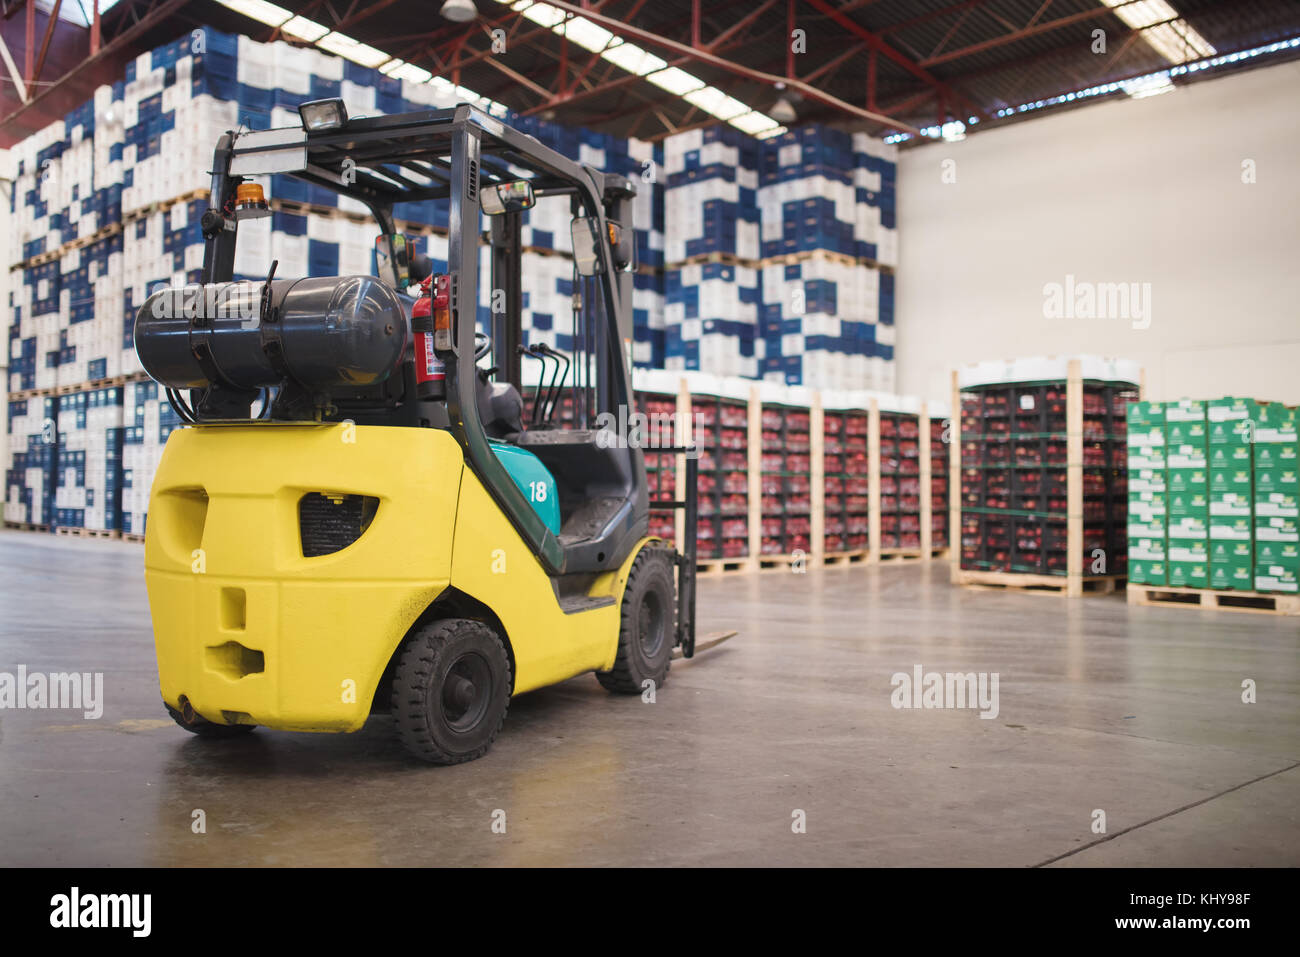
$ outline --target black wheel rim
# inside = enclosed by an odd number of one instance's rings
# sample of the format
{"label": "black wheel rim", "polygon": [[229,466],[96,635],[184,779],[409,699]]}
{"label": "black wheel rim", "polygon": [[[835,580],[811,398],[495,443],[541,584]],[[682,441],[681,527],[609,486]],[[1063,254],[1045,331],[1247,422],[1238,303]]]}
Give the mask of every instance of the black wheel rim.
{"label": "black wheel rim", "polygon": [[653,659],[659,652],[664,641],[664,610],[658,593],[651,591],[644,594],[638,613],[637,623],[639,644],[645,658]]}
{"label": "black wheel rim", "polygon": [[454,732],[463,734],[472,731],[482,720],[488,709],[493,690],[492,673],[488,663],[479,653],[467,653],[456,659],[449,668],[442,684],[439,701],[442,717],[446,725]]}

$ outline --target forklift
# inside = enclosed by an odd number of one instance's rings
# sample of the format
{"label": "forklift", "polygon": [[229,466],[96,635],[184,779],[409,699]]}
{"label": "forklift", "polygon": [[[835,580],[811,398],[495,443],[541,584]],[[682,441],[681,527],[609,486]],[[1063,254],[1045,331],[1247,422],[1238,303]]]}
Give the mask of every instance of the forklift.
{"label": "forklift", "polygon": [[[688,482],[673,501],[650,501],[642,451],[593,424],[633,405],[625,341],[631,339],[634,182],[570,160],[473,106],[349,119],[341,99],[303,103],[300,128],[225,133],[215,148],[201,285],[156,290],[134,320],[137,354],[184,424],[169,436],[151,491],[145,539],[145,570],[164,705],[180,727],[207,739],[244,735],[257,726],[305,732],[356,732],[372,713],[390,712],[405,749],[426,762],[451,765],[484,755],[502,726],[511,697],[589,672],[611,693],[641,695],[665,682],[671,659],[695,653],[696,457],[682,444]],[[271,262],[264,280],[234,279],[239,224],[272,212],[257,177],[284,173],[362,202],[377,222],[376,276],[277,278]],[[521,221],[540,197],[567,197],[572,218],[575,346],[571,356],[542,343],[524,346],[521,332]],[[448,200],[448,262],[442,275],[394,227],[395,204]],[[494,304],[489,331],[477,331],[479,246],[488,241]],[[648,533],[651,508],[683,510],[684,552]],[[522,377],[525,358],[543,367],[526,423]],[[556,421],[557,398],[567,386],[574,416],[569,424]]]}

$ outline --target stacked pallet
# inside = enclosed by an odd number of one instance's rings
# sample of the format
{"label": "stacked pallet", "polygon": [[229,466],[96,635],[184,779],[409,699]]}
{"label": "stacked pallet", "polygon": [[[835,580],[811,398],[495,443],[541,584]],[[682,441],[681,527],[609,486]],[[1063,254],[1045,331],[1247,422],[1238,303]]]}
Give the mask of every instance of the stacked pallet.
{"label": "stacked pallet", "polygon": [[1130,409],[1129,461],[1132,476],[1128,519],[1131,551],[1130,596],[1135,602],[1196,604],[1201,606],[1300,613],[1300,604],[1277,597],[1300,594],[1300,453],[1294,408],[1247,398],[1230,397],[1205,401],[1185,399],[1166,403],[1139,403]]}
{"label": "stacked pallet", "polygon": [[[90,101],[13,148],[17,178],[13,196],[16,262],[8,334],[11,443],[6,470],[6,521],[140,533],[157,456],[155,435],[169,428],[170,408],[153,393],[132,405],[141,371],[132,336],[135,313],[155,287],[199,281],[204,248],[198,222],[207,204],[212,152],[221,133],[241,125],[253,129],[298,125],[297,104],[310,99],[339,95],[353,116],[452,106],[459,99],[453,87],[440,80],[416,84],[310,49],[257,42],[204,29],[142,55],[129,64],[122,81],[100,87]],[[262,280],[275,259],[280,277],[372,273],[375,225],[364,205],[279,173],[258,178],[270,199],[273,217],[241,223],[235,277]],[[634,361],[640,365],[663,363],[663,228],[661,147],[522,117],[509,117],[517,127],[571,157],[629,177],[637,184],[635,239],[639,262],[633,293]],[[105,475],[125,471],[121,509],[55,504],[58,488],[64,502],[81,502],[80,485],[58,485],[54,467],[64,435],[55,425],[49,447],[29,448],[27,400],[85,392],[93,387],[125,387],[125,441],[97,441],[68,453],[86,453],[88,474],[99,474],[101,448]],[[568,198],[542,200],[527,216],[523,229],[523,340],[574,350]],[[446,269],[448,202],[403,203],[394,210],[399,226],[439,269]],[[490,283],[480,283],[479,322],[490,320]],[[38,420],[58,417],[58,402]],[[479,265],[486,276],[487,251]]]}
{"label": "stacked pallet", "polygon": [[959,481],[960,508],[952,533],[959,560],[953,567],[954,581],[962,584],[1051,589],[1072,597],[1090,591],[1110,591],[1126,574],[1128,497],[1126,408],[1138,398],[1140,372],[1131,363],[1087,357],[1020,360],[967,367],[954,375],[954,408],[961,411],[955,425],[953,470]]}
{"label": "stacked pallet", "polygon": [[893,266],[896,261],[893,148],[867,137],[812,125],[759,142],[726,125],[679,134],[665,140],[666,280],[667,369],[701,370],[792,385],[815,383],[829,388],[893,389]]}
{"label": "stacked pallet", "polygon": [[837,395],[827,400],[828,407],[823,414],[823,474],[824,554],[830,559],[867,554],[870,542],[870,511],[871,461],[868,453],[870,416],[866,409],[841,408],[853,401]]}

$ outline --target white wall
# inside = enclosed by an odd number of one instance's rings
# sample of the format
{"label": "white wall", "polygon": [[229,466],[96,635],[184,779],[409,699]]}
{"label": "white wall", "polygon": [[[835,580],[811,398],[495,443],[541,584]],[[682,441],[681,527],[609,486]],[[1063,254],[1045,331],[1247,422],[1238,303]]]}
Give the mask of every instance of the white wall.
{"label": "white wall", "polygon": [[[1300,61],[1200,83],[1159,96],[1099,104],[901,152],[899,166],[900,261],[896,292],[899,391],[946,397],[952,367],[978,360],[1084,352],[1139,360],[1146,369],[1147,395],[1154,399],[1239,394],[1300,404],[1300,120],[1296,105]],[[1064,283],[1069,273],[1078,281],[1151,283],[1150,326],[1135,330],[1133,319],[1044,319],[1045,283]],[[1255,160],[1257,183],[1242,183],[1242,163]],[[955,160],[956,183],[941,181],[943,160]]]}

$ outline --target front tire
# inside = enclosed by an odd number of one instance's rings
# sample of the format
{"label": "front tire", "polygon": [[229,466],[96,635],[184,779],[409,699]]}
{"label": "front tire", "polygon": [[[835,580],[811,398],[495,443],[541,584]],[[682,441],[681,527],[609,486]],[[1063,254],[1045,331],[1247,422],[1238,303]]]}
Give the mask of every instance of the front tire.
{"label": "front tire", "polygon": [[642,694],[647,680],[657,688],[665,682],[676,637],[675,615],[676,609],[673,563],[668,550],[650,547],[642,550],[632,564],[622,602],[618,649],[614,667],[609,671],[596,673],[597,679],[606,690],[621,694]]}
{"label": "front tire", "polygon": [[392,709],[399,739],[411,754],[432,764],[448,765],[476,759],[487,752],[505,720],[511,694],[511,666],[503,641],[495,631],[482,622],[466,619],[445,619],[425,626],[409,636],[402,650],[394,676],[392,688]]}

